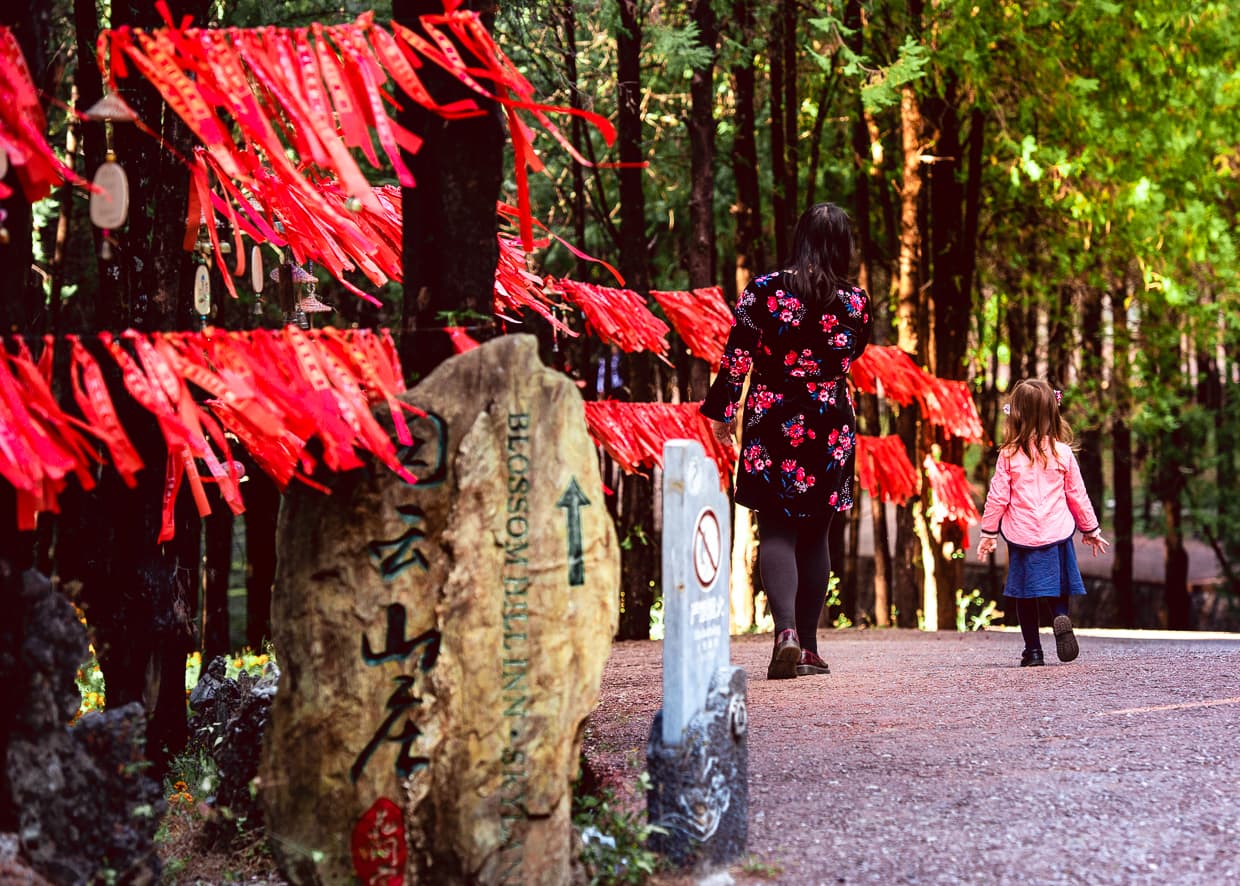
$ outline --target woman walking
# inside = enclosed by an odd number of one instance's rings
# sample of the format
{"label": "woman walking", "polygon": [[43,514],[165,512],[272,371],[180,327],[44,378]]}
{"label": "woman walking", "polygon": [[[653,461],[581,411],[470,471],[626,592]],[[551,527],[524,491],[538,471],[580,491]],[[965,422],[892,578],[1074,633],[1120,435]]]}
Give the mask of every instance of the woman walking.
{"label": "woman walking", "polygon": [[852,507],[856,428],[855,408],[845,378],[853,361],[864,351],[871,335],[872,319],[868,294],[847,280],[854,250],[851,224],[844,210],[831,203],[818,203],[801,215],[794,233],[791,258],[783,268],[754,279],[739,298],[719,372],[701,408],[720,439],[730,444],[746,377],[753,373],[744,406],[740,467],[735,490],[736,503],[756,511],[760,543],[759,569],[775,623],[775,645],[768,671],[769,680],[830,672],[827,663],[818,655],[816,632],[828,585],[831,565],[827,540],[833,514]]}

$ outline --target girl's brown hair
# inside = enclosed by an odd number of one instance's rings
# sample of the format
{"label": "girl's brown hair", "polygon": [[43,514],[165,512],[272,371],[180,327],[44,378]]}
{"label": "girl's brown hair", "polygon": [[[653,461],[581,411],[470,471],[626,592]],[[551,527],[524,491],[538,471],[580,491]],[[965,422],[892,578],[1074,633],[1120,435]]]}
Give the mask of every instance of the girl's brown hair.
{"label": "girl's brown hair", "polygon": [[1010,392],[1007,417],[1004,433],[1005,441],[1001,449],[1011,455],[1018,451],[1023,453],[1032,461],[1037,460],[1046,466],[1049,456],[1054,455],[1053,442],[1049,446],[1047,441],[1057,441],[1072,445],[1074,437],[1071,429],[1060,414],[1057,392],[1047,382],[1036,379],[1026,379],[1017,382]]}

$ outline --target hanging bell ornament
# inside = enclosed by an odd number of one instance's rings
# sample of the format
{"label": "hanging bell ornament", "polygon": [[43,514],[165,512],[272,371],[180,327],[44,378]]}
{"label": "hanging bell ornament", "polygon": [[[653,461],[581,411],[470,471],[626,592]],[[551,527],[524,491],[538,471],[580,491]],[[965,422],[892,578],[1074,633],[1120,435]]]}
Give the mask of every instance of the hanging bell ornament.
{"label": "hanging bell ornament", "polygon": [[137,115],[117,93],[110,93],[99,100],[83,113],[84,118],[92,121],[115,122],[134,122],[138,119]]}

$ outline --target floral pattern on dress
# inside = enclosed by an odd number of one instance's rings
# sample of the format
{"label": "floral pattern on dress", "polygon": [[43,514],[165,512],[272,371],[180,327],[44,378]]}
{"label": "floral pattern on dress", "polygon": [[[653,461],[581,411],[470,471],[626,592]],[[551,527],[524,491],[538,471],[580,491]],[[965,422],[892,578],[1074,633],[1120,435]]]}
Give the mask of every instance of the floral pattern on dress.
{"label": "floral pattern on dress", "polygon": [[790,447],[796,448],[807,442],[816,438],[816,432],[811,428],[807,428],[804,414],[799,414],[782,423],[783,435],[788,438]]}
{"label": "floral pattern on dress", "polygon": [[788,293],[781,289],[777,289],[773,294],[767,297],[766,304],[767,310],[778,323],[780,331],[785,332],[800,326],[806,312],[805,306],[797,297]]}
{"label": "floral pattern on dress", "polygon": [[841,429],[833,429],[827,437],[827,443],[830,448],[831,457],[838,462],[844,461],[855,448],[855,434],[851,433],[848,425],[844,425]]}
{"label": "floral pattern on dress", "polygon": [[848,403],[852,405],[851,397],[843,378],[827,383],[811,381],[807,383],[806,388],[808,393],[818,406],[820,413],[824,413],[829,409],[837,406],[842,391],[844,396],[848,398]]}
{"label": "floral pattern on dress", "polygon": [[764,477],[768,476],[767,470],[773,463],[767,450],[758,440],[743,448],[742,457],[742,466],[746,473]]}
{"label": "floral pattern on dress", "polygon": [[805,468],[794,459],[783,459],[781,463],[781,481],[784,489],[789,490],[797,494],[803,494],[816,484],[817,477],[812,473],[807,472]]}
{"label": "floral pattern on dress", "polygon": [[760,421],[764,415],[783,401],[784,395],[772,391],[765,385],[755,385],[750,391],[745,403],[746,421],[748,425],[752,425]]}
{"label": "floral pattern on dress", "polygon": [[778,271],[755,278],[739,297],[721,368],[701,408],[703,415],[731,423],[739,412],[745,380],[749,376],[749,393],[744,399],[745,417],[735,499],[741,505],[756,509],[772,509],[794,517],[811,517],[852,507],[856,444],[856,413],[845,375],[869,342],[872,323],[869,295],[857,287],[844,287],[821,309],[796,288],[794,273]]}

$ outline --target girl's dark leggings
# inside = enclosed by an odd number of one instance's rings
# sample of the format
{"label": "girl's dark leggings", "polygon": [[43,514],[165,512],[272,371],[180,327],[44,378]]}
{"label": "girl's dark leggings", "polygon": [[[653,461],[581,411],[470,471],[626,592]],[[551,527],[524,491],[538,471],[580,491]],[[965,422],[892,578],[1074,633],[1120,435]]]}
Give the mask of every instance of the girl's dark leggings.
{"label": "girl's dark leggings", "polygon": [[[1041,644],[1038,632],[1039,624],[1039,598],[1016,598],[1017,612],[1026,650],[1041,650]],[[1067,615],[1069,611],[1069,595],[1065,593],[1056,598],[1045,598],[1052,605],[1054,616]]]}
{"label": "girl's dark leggings", "polygon": [[795,518],[767,511],[759,511],[757,517],[759,537],[759,570],[775,624],[776,637],[785,629],[796,628],[801,647],[817,653],[816,630],[827,592],[830,573],[830,556],[827,537],[833,514],[812,518]]}

